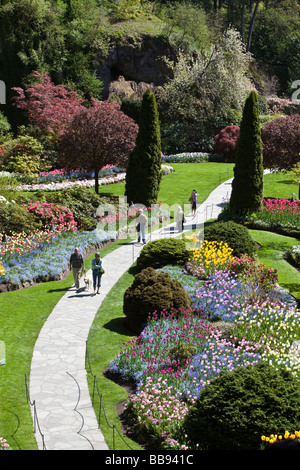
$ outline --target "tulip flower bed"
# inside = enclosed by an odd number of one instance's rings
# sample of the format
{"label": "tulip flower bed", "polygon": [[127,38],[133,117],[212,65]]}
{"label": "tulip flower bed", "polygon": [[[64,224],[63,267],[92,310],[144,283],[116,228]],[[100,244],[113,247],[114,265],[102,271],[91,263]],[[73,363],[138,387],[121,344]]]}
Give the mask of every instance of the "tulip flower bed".
{"label": "tulip flower bed", "polygon": [[255,214],[256,220],[262,221],[270,226],[278,226],[300,230],[300,200],[292,201],[285,199],[263,199],[263,205],[261,211]]}
{"label": "tulip flower bed", "polygon": [[[265,361],[277,368],[285,368],[300,379],[300,356],[297,348],[300,338],[300,312],[293,301],[289,304],[272,294],[276,287],[277,276],[274,270],[265,270],[252,259],[255,271],[266,277],[261,283],[261,291],[254,296],[252,292],[254,286],[250,281],[251,276],[247,276],[250,260],[245,256],[240,262],[236,257],[228,260],[227,267],[214,265],[211,273],[206,273],[200,280],[198,275],[200,271],[196,269],[196,257],[192,254],[196,276],[187,273],[187,269],[174,266],[165,266],[159,271],[166,271],[174,278],[180,281],[191,297],[191,308],[187,311],[156,312],[149,314],[148,324],[138,337],[123,344],[120,353],[110,362],[110,372],[127,381],[134,381],[137,388],[135,394],[128,400],[126,414],[131,431],[135,434],[144,433],[152,438],[152,444],[160,448],[186,450],[191,448],[182,431],[182,423],[189,409],[199,397],[203,389],[223,371],[230,371]],[[199,264],[203,264],[203,258],[197,257]],[[229,270],[232,263],[233,271]]]}
{"label": "tulip flower bed", "polygon": [[87,232],[83,231],[39,231],[29,234],[22,233],[9,237],[6,243],[0,243],[0,251],[1,261],[5,272],[0,275],[0,283],[5,284],[10,284],[17,286],[22,283],[40,280],[58,279],[61,274],[67,269],[70,255],[74,251],[75,245],[82,252],[90,246],[94,246],[106,241],[116,238],[116,233],[112,231],[105,231],[97,230]]}

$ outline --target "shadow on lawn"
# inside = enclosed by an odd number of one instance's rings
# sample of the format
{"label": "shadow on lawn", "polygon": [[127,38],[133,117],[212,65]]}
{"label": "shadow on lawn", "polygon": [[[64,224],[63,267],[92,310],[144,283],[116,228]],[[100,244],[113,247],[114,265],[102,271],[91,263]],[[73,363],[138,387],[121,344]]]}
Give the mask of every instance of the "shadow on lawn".
{"label": "shadow on lawn", "polygon": [[136,333],[134,333],[126,327],[125,321],[125,317],[119,317],[111,320],[102,326],[105,328],[109,330],[122,335],[131,336],[136,336]]}

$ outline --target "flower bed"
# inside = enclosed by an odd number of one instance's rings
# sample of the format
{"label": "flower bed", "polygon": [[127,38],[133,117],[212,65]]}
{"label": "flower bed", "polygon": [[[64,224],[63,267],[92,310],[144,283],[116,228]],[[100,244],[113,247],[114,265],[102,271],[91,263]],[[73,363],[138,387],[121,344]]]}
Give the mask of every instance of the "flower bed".
{"label": "flower bed", "polygon": [[5,273],[0,276],[0,283],[16,286],[22,283],[40,280],[53,280],[58,279],[63,272],[67,270],[70,256],[76,245],[82,253],[90,246],[97,246],[102,243],[116,238],[116,232],[110,231],[96,230],[89,232],[80,231],[68,232],[53,232],[49,231],[37,232],[30,234],[19,234],[12,237],[8,237],[8,243],[0,243],[0,255]]}
{"label": "flower bed", "polygon": [[212,154],[200,152],[184,152],[186,153],[182,153],[173,155],[162,155],[162,161],[164,162],[183,163],[201,163],[210,161],[213,162],[224,162],[224,157],[219,155]]}
{"label": "flower bed", "polygon": [[259,224],[265,225],[265,226],[270,228],[275,227],[281,227],[285,228],[290,229],[300,230],[300,200],[291,201],[287,199],[263,199],[263,205],[261,211],[251,215],[251,219],[253,219],[256,225]]}
{"label": "flower bed", "polygon": [[[95,183],[94,179],[80,179],[72,181],[64,178],[63,181],[56,181],[48,183],[43,183],[23,184],[19,185],[14,189],[21,191],[36,191],[40,190],[45,191],[54,191],[76,187],[94,187]],[[99,177],[99,185],[104,185],[121,182],[125,181],[126,173],[122,172],[111,176],[103,177]]]}
{"label": "flower bed", "polygon": [[[199,397],[206,386],[223,371],[230,371],[265,361],[276,368],[284,368],[300,379],[300,356],[297,347],[300,336],[300,312],[293,303],[287,304],[271,294],[276,288],[277,272],[267,272],[252,260],[254,272],[267,277],[261,283],[261,292],[254,297],[252,293],[253,287],[249,281],[249,258],[242,259],[240,265],[236,257],[231,262],[236,272],[223,267],[213,266],[213,274],[195,277],[182,268],[174,266],[167,266],[160,269],[167,272],[174,278],[180,281],[192,298],[191,309],[187,311],[155,312],[149,315],[148,323],[140,336],[123,345],[119,354],[110,364],[110,371],[126,380],[134,381],[137,386],[136,394],[129,399],[126,412],[132,432],[137,434],[144,433],[152,438],[151,446],[162,448],[188,450],[190,446],[182,431],[183,421],[189,409]],[[198,256],[199,264],[203,263],[203,259]]]}

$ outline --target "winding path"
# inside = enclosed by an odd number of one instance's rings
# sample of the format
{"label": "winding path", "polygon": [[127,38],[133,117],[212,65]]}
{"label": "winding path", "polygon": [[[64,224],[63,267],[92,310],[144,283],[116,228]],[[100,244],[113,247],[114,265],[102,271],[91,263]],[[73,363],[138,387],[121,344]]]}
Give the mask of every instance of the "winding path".
{"label": "winding path", "polygon": [[[102,279],[101,295],[92,296],[90,291],[81,290],[78,294],[74,287],[70,288],[57,304],[45,323],[36,342],[32,359],[30,377],[30,400],[35,403],[40,432],[36,431],[36,439],[40,450],[109,450],[98,424],[90,398],[86,374],[85,363],[86,343],[89,331],[95,316],[104,298],[116,282],[131,266],[141,251],[143,245],[135,243],[129,243],[104,256],[103,265],[106,272]],[[195,217],[188,216],[184,229],[186,231],[196,224],[200,224],[211,218],[215,218],[221,212],[224,200],[230,198],[232,178],[216,188],[210,195],[204,203],[199,206]],[[148,240],[178,235],[173,224],[151,233]]]}

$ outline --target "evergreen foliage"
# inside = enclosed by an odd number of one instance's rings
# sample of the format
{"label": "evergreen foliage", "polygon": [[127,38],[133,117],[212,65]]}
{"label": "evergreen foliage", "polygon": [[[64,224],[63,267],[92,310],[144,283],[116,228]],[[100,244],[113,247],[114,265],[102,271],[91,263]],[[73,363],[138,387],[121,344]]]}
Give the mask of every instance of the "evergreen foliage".
{"label": "evergreen foliage", "polygon": [[152,267],[148,267],[136,275],[132,285],[125,291],[124,298],[123,310],[126,316],[126,324],[134,332],[140,333],[147,320],[149,314],[157,311],[158,313],[164,310],[170,311],[172,308],[177,309],[181,308],[186,309],[190,306],[191,300],[189,295],[179,281],[172,279],[168,273],[163,272],[157,273]]}
{"label": "evergreen foliage", "polygon": [[227,243],[229,247],[233,249],[232,255],[239,257],[243,254],[247,254],[251,256],[255,255],[257,251],[256,243],[255,242],[250,235],[246,227],[235,222],[230,220],[231,221],[226,221],[216,222],[205,228],[204,232],[204,236],[205,240],[213,242],[214,241]]}
{"label": "evergreen foliage", "polygon": [[253,90],[246,100],[240,130],[240,136],[237,145],[236,163],[234,170],[234,178],[232,184],[232,192],[230,200],[230,209],[237,214],[241,214],[248,211],[256,211],[261,208],[263,193],[263,155],[257,94]]}
{"label": "evergreen foliage", "polygon": [[143,248],[140,254],[137,259],[137,268],[139,271],[146,268],[150,266],[156,269],[165,266],[169,264],[178,265],[183,265],[188,259],[189,253],[186,248],[186,244],[184,240],[171,238],[165,239],[155,240],[147,243]]}
{"label": "evergreen foliage", "polygon": [[264,362],[253,365],[237,368],[232,372],[224,371],[208,385],[204,388],[199,398],[186,417],[183,429],[194,444],[200,443],[202,450],[259,450],[261,435],[267,435],[271,432],[278,434],[284,434],[285,430],[293,429],[299,429],[300,421],[299,406],[300,402],[299,380],[289,372],[283,369],[277,369]]}
{"label": "evergreen foliage", "polygon": [[136,145],[129,157],[126,176],[125,194],[128,202],[140,203],[148,207],[156,203],[160,185],[161,177],[161,143],[159,117],[155,95],[153,94],[148,89],[143,96],[139,121],[139,130],[136,141]]}

